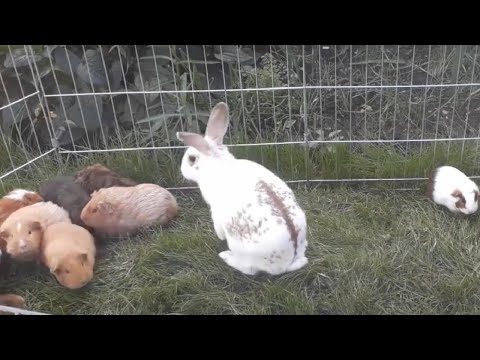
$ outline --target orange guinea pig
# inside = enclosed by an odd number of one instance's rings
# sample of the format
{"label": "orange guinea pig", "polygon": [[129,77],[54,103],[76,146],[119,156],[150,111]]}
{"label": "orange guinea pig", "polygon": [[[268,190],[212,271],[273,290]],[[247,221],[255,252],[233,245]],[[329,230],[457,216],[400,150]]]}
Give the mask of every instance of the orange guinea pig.
{"label": "orange guinea pig", "polygon": [[0,199],[0,225],[7,219],[10,214],[19,209],[26,206],[39,202],[43,201],[43,199],[38,193],[31,191],[23,189],[15,189],[10,192],[4,196]]}
{"label": "orange guinea pig", "polygon": [[60,284],[70,289],[77,289],[83,287],[92,280],[94,270],[96,250],[93,236],[84,228],[74,224],[64,223],[56,223],[47,227],[43,234],[41,253],[41,260],[44,265],[47,266]]}
{"label": "orange guinea pig", "polygon": [[166,225],[176,216],[178,207],[175,197],[167,190],[155,184],[140,184],[140,185],[129,187],[113,187],[101,189],[93,193],[90,200],[82,211],[81,218],[84,223],[101,233],[105,233],[111,235],[131,234],[141,228],[153,225]]}
{"label": "orange guinea pig", "polygon": [[68,213],[62,208],[51,202],[41,202],[18,209],[12,213],[4,222],[0,227],[0,238],[5,244],[6,253],[10,255],[13,259],[20,261],[32,261],[37,260],[40,250],[43,232],[49,225],[60,222],[71,223]]}

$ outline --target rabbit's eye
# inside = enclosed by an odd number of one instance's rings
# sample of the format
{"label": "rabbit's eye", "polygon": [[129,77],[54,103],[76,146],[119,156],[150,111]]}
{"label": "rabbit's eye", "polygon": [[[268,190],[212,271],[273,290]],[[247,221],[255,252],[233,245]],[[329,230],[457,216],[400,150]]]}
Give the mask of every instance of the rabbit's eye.
{"label": "rabbit's eye", "polygon": [[189,164],[192,165],[195,163],[196,159],[196,157],[192,155],[191,154],[188,158]]}

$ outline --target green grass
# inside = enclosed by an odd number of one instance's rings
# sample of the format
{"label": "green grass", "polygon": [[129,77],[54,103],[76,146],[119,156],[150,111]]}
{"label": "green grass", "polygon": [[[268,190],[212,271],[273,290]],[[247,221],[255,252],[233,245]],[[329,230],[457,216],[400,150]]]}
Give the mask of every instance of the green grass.
{"label": "green grass", "polygon": [[[1,278],[0,291],[17,293],[26,297],[28,309],[55,314],[480,314],[480,248],[477,235],[480,229],[477,216],[467,217],[455,216],[426,200],[421,192],[398,191],[372,183],[369,187],[325,186],[305,190],[301,187],[296,188],[299,203],[305,209],[308,220],[308,266],[296,272],[276,277],[261,275],[253,277],[243,275],[225,265],[218,255],[227,245],[216,238],[207,207],[197,191],[175,192],[180,206],[179,217],[169,227],[149,229],[134,237],[108,241],[104,254],[97,259],[94,280],[85,288],[73,291],[61,287],[46,269],[33,264],[14,264]],[[283,176],[302,179],[306,168],[312,177],[380,177],[401,176],[424,176],[432,164],[451,163],[470,173],[478,173],[474,146],[466,147],[462,154],[461,147],[452,145],[448,157],[446,148],[438,144],[433,161],[433,148],[424,148],[422,152],[402,155],[382,147],[357,147],[351,152],[343,145],[334,153],[312,149],[305,163],[304,148],[280,154],[279,173]],[[136,180],[154,182],[167,186],[183,184],[178,168],[170,166],[182,153],[173,154],[146,152],[97,154],[82,158],[65,158],[61,166],[53,155],[33,170],[20,170],[21,186],[36,189],[43,180],[58,173],[71,173],[75,169],[98,161]],[[276,171],[276,147],[262,149],[264,164]],[[19,185],[15,177],[11,175],[1,183],[6,191]],[[262,161],[258,148],[250,149],[249,158]]]}
{"label": "green grass", "polygon": [[361,191],[338,187],[333,189],[315,189],[308,193],[298,192],[299,200],[307,212],[309,224],[309,263],[303,270],[277,277],[262,275],[251,277],[245,276],[225,266],[217,254],[227,245],[216,239],[207,209],[197,196],[178,196],[182,211],[180,217],[169,228],[149,230],[133,238],[110,241],[105,253],[97,262],[95,280],[84,289],[73,291],[62,288],[46,270],[32,265],[14,265],[10,274],[2,283],[3,291],[11,291],[24,295],[30,309],[57,314],[363,314],[480,314],[480,280],[478,271],[480,254],[477,237],[480,226],[477,220],[453,216],[413,193],[408,194],[392,191]]}
{"label": "green grass", "polygon": [[343,144],[329,145],[330,150],[324,145],[310,149],[306,153],[303,145],[286,145],[251,147],[236,147],[231,151],[239,158],[247,158],[260,163],[272,170],[284,179],[292,180],[351,179],[406,178],[428,177],[434,168],[441,165],[453,165],[470,175],[480,172],[476,142],[471,142],[464,145],[460,143],[449,144],[439,143],[435,145],[424,146],[420,151],[419,147],[409,154],[402,154],[390,145],[379,144],[359,144],[355,145]]}

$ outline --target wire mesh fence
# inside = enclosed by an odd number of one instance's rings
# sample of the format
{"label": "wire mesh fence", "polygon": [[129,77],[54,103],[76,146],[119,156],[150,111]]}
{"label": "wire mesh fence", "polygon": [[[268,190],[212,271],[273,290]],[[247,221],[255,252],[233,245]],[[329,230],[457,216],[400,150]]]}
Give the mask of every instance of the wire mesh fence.
{"label": "wire mesh fence", "polygon": [[[28,46],[1,46],[1,140],[0,179],[14,177],[19,183],[25,174],[34,174],[48,162],[56,161],[60,164],[94,154],[121,154],[125,162],[144,153],[150,160],[178,170],[183,147],[175,135],[176,131],[204,132],[210,109],[219,101],[225,101],[230,107],[231,124],[226,141],[235,155],[260,162],[292,183],[389,181],[394,182],[426,179],[433,166],[452,162],[472,176],[480,175],[477,156],[480,137],[480,77],[478,46],[328,45],[262,45],[248,46],[226,45],[82,45]],[[168,188],[188,188],[177,174],[166,180]]]}

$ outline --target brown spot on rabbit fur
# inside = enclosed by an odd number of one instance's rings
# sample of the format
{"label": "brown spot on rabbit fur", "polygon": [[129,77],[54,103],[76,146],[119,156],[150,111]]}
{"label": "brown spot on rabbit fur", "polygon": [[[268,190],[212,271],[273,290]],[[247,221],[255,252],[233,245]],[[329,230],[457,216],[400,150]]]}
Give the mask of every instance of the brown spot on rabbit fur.
{"label": "brown spot on rabbit fur", "polygon": [[268,199],[267,203],[271,206],[274,211],[273,215],[281,217],[285,222],[295,249],[295,254],[296,254],[298,243],[298,230],[296,229],[292,219],[291,218],[290,213],[282,200],[272,188],[265,182],[260,180],[257,185],[259,190],[267,195]]}
{"label": "brown spot on rabbit fur", "polygon": [[22,189],[15,189],[10,192],[0,199],[0,225],[15,211],[23,207],[39,202],[43,201],[43,198],[37,193]]}
{"label": "brown spot on rabbit fur", "polygon": [[136,232],[138,229],[154,225],[166,225],[177,215],[178,206],[175,198],[169,191],[155,184],[142,184],[132,187],[113,187],[98,190],[92,194],[90,202],[86,205],[81,214],[81,218],[87,225],[92,227],[97,231],[111,235],[118,235]]}
{"label": "brown spot on rabbit fur", "polygon": [[0,236],[6,244],[6,251],[13,259],[21,261],[32,261],[37,260],[40,252],[43,230],[52,224],[62,222],[71,223],[68,213],[62,208],[51,202],[40,202],[17,210],[8,217],[0,227]]}
{"label": "brown spot on rabbit fur", "polygon": [[48,181],[41,186],[40,191],[41,196],[47,201],[50,201],[65,209],[69,214],[72,223],[83,227],[90,231],[93,230],[84,224],[80,217],[81,211],[90,199],[90,196],[81,185],[75,182],[75,178],[72,176],[61,176]]}
{"label": "brown spot on rabbit fur", "polygon": [[44,265],[47,266],[60,284],[70,289],[77,289],[83,287],[92,280],[95,262],[96,250],[93,236],[85,229],[75,224],[63,223],[51,224],[44,232],[41,249],[41,260]]}
{"label": "brown spot on rabbit fur", "polygon": [[138,185],[135,181],[121,176],[108,168],[100,164],[95,164],[77,172],[75,176],[75,182],[81,185],[86,190],[88,194],[92,194],[95,191],[103,188],[118,187],[125,187]]}

